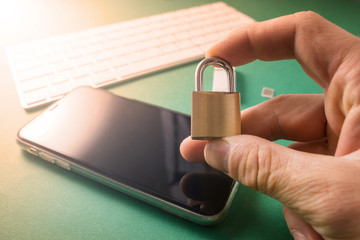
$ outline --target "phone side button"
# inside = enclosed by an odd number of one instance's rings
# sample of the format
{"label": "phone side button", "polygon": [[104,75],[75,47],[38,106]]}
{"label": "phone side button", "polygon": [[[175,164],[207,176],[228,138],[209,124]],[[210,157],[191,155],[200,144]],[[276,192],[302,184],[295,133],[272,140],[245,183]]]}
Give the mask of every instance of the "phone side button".
{"label": "phone side button", "polygon": [[56,165],[63,168],[67,170],[70,170],[70,164],[62,160],[58,159],[56,159],[55,162]]}
{"label": "phone side button", "polygon": [[36,149],[32,148],[28,148],[27,151],[31,154],[36,155],[34,156],[38,156],[38,151]]}
{"label": "phone side button", "polygon": [[50,155],[43,152],[40,152],[39,155],[39,157],[46,161],[50,162],[51,163],[55,163],[55,158]]}

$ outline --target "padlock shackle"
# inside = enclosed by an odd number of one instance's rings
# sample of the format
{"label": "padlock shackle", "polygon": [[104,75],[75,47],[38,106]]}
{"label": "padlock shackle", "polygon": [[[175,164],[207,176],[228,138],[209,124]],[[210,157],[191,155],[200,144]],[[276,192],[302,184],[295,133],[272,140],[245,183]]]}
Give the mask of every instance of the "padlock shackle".
{"label": "padlock shackle", "polygon": [[218,66],[224,69],[227,73],[228,78],[229,82],[229,92],[235,92],[235,85],[233,69],[230,63],[220,58],[210,57],[212,58],[206,58],[201,61],[198,65],[195,72],[195,90],[198,91],[203,91],[203,75],[204,71],[207,66],[212,65]]}

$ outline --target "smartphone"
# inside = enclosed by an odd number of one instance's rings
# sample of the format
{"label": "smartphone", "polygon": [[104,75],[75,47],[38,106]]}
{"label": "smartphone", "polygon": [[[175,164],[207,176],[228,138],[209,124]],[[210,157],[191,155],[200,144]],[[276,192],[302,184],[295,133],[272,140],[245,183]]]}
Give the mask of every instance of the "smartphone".
{"label": "smartphone", "polygon": [[17,141],[22,148],[30,153],[67,170],[75,172],[174,214],[197,223],[207,225],[216,223],[223,219],[235,194],[238,184],[225,174],[212,168],[205,163],[190,163],[183,159],[179,151],[179,146],[182,140],[190,134],[190,116],[149,104],[115,95],[105,90],[88,87],[80,87],[71,92],[43,112],[19,130],[17,137]]}

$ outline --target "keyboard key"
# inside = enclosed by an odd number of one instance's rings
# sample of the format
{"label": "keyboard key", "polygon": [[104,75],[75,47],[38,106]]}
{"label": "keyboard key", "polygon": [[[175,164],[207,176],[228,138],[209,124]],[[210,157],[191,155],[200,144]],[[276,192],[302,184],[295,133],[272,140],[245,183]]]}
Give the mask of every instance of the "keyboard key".
{"label": "keyboard key", "polygon": [[43,88],[47,86],[48,82],[48,78],[44,77],[42,78],[35,79],[28,81],[22,82],[20,83],[20,87],[22,91],[22,92],[26,93],[31,91]]}
{"label": "keyboard key", "polygon": [[[109,60],[109,65],[114,68],[122,66],[127,65],[129,61],[131,61],[130,59],[123,57],[122,58],[114,59],[110,61]],[[134,57],[133,55],[132,57]]]}
{"label": "keyboard key", "polygon": [[74,89],[81,86],[89,86],[91,83],[91,81],[89,77],[88,76],[84,77],[78,78],[70,82],[71,88]]}
{"label": "keyboard key", "polygon": [[73,65],[67,62],[60,62],[53,65],[53,66],[56,72],[59,73],[70,70],[74,68]]}
{"label": "keyboard key", "polygon": [[74,79],[84,77],[89,75],[90,73],[90,69],[87,67],[82,67],[80,68],[74,69],[73,71],[69,72],[69,75]]}
{"label": "keyboard key", "polygon": [[26,92],[23,96],[23,99],[26,105],[32,105],[36,103],[43,102],[45,102],[46,98],[46,96],[43,90],[37,90],[39,91],[34,91],[27,93]]}
{"label": "keyboard key", "polygon": [[49,87],[48,87],[47,91],[50,97],[54,98],[65,94],[69,92],[71,89],[67,83],[61,83],[59,84],[53,85]]}
{"label": "keyboard key", "polygon": [[86,54],[95,54],[102,51],[102,47],[98,45],[92,45],[90,46],[85,49],[84,50]]}
{"label": "keyboard key", "polygon": [[74,65],[77,66],[84,66],[89,65],[93,62],[91,58],[85,57],[79,57],[81,58],[74,59],[70,62]]}
{"label": "keyboard key", "polygon": [[179,48],[175,43],[173,43],[171,44],[163,45],[165,46],[161,48],[161,52],[164,53],[169,53],[174,52],[180,49]]}
{"label": "keyboard key", "polygon": [[17,73],[17,78],[18,78],[20,82],[28,80],[45,76],[51,74],[51,70],[49,68],[45,67],[36,67],[38,68],[34,68],[27,71],[22,71]]}
{"label": "keyboard key", "polygon": [[51,84],[56,84],[69,81],[70,79],[69,75],[66,73],[60,73],[53,75],[49,77],[49,80]]}
{"label": "keyboard key", "polygon": [[90,66],[90,71],[91,69],[92,73],[97,73],[105,71],[109,71],[110,69],[108,65],[109,64],[103,63],[98,63]]}
{"label": "keyboard key", "polygon": [[48,56],[45,60],[48,64],[52,64],[61,62],[65,60],[64,55],[62,54],[57,54],[59,55],[54,55]]}
{"label": "keyboard key", "polygon": [[38,60],[31,60],[21,63],[17,64],[16,66],[16,70],[20,72],[23,71],[31,69],[38,67],[41,67],[42,65],[42,61]]}
{"label": "keyboard key", "polygon": [[112,58],[110,54],[105,52],[102,52],[94,56],[94,60],[97,62],[102,62],[108,60]]}
{"label": "keyboard key", "polygon": [[71,50],[73,51],[69,51],[65,54],[67,58],[71,59],[80,58],[82,55],[83,57],[83,54],[81,50]]}
{"label": "keyboard key", "polygon": [[187,49],[193,47],[194,45],[193,41],[189,40],[182,40],[184,41],[180,41],[176,43],[179,47],[181,49]]}
{"label": "keyboard key", "polygon": [[97,73],[91,76],[91,80],[94,85],[96,86],[100,86],[105,84],[108,83],[114,82],[118,79],[116,74],[112,72],[99,72],[101,73]]}
{"label": "keyboard key", "polygon": [[146,49],[143,51],[144,57],[144,59],[152,58],[158,56],[159,54],[160,51],[161,53],[161,48],[159,47],[155,48],[150,48]]}

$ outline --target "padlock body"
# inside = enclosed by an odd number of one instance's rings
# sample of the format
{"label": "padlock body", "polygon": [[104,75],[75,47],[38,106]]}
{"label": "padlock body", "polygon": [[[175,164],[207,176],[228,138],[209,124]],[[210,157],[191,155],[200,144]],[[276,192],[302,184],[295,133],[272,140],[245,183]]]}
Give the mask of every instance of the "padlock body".
{"label": "padlock body", "polygon": [[240,92],[215,92],[197,91],[193,91],[192,94],[191,119],[191,133],[192,139],[206,139],[219,138],[241,134]]}

